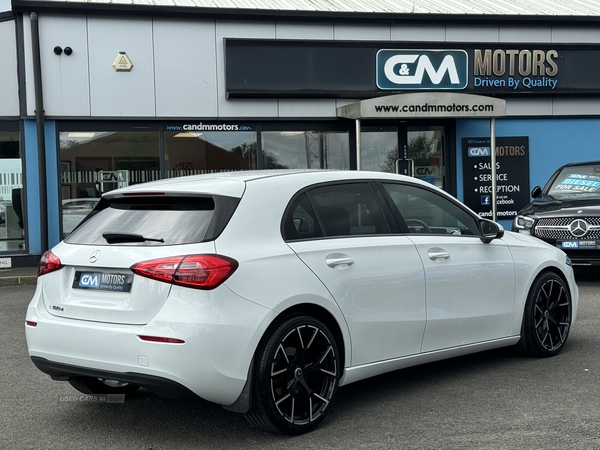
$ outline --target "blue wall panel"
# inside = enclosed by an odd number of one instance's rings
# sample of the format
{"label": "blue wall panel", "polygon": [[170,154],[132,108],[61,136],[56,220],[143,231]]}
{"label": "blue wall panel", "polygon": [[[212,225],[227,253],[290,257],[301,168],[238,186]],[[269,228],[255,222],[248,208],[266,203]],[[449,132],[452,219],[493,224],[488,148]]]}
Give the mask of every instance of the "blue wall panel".
{"label": "blue wall panel", "polygon": [[[25,120],[24,122],[26,169],[27,221],[27,236],[30,254],[42,254],[41,241],[41,225],[39,177],[38,154],[36,124],[35,120]],[[56,127],[54,121],[45,121],[46,172],[47,211],[48,227],[48,247],[52,247],[60,241],[59,224],[59,203],[60,199],[59,195],[58,164],[56,138]]]}
{"label": "blue wall panel", "polygon": [[[530,151],[530,181],[529,192],[536,185],[542,186],[558,167],[566,163],[596,159],[600,160],[600,141],[597,134],[600,129],[600,119],[592,118],[577,118],[511,119],[501,118],[496,120],[496,136],[528,136]],[[486,119],[473,119],[471,120],[457,120],[456,124],[457,174],[457,197],[463,201],[464,195],[462,160],[462,137],[490,137],[490,121]],[[511,221],[503,219],[500,223],[506,228],[510,229]]]}
{"label": "blue wall panel", "polygon": [[24,120],[24,149],[26,162],[25,167],[26,183],[24,187],[26,198],[27,220],[26,237],[30,254],[41,254],[40,215],[40,199],[37,157],[38,148],[37,141],[36,122],[31,120]]}

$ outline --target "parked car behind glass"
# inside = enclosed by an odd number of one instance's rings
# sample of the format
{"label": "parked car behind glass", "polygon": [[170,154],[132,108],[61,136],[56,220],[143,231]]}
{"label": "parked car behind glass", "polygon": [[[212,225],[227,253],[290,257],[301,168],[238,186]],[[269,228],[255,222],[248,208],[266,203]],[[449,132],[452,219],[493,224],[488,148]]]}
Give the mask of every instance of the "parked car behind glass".
{"label": "parked car behind glass", "polygon": [[100,198],[76,198],[74,199],[66,199],[62,200],[63,228],[63,236],[66,236],[71,233],[76,226],[90,213],[100,200]]}
{"label": "parked car behind glass", "polygon": [[570,163],[559,168],[542,189],[537,185],[532,191],[533,201],[519,212],[513,223],[512,230],[525,234],[535,236],[565,251],[575,265],[600,265],[600,161]]}
{"label": "parked car behind glass", "polygon": [[41,257],[37,289],[26,313],[26,335],[30,357],[40,370],[86,394],[116,393],[131,394],[141,386],[166,396],[198,396],[245,415],[250,422],[265,430],[290,434],[308,432],[320,423],[334,405],[338,386],[417,364],[515,344],[537,357],[557,356],[565,344],[577,312],[578,293],[569,259],[562,250],[529,236],[504,231],[500,225],[480,217],[441,189],[416,179],[392,174],[356,171],[256,171],[184,177],[140,184],[106,193],[90,217],[67,238]]}

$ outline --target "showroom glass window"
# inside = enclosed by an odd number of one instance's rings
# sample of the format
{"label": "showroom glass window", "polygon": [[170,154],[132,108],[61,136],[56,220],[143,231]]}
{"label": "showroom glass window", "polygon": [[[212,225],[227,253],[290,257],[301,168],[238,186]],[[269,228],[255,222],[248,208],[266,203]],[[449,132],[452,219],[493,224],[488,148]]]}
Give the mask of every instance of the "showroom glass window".
{"label": "showroom glass window", "polygon": [[87,131],[77,130],[59,132],[62,221],[63,236],[67,235],[89,212],[94,207],[102,193],[121,187],[160,179],[159,146],[159,134],[157,130],[148,129],[137,131]]}
{"label": "showroom glass window", "polygon": [[350,168],[349,161],[349,133],[345,131],[303,131],[265,131],[261,132],[262,150],[262,164],[264,169],[333,169],[346,170]]}
{"label": "showroom glass window", "polygon": [[165,139],[165,176],[169,178],[181,176],[228,171],[248,170],[257,169],[257,132],[250,131],[168,131],[171,126],[167,125],[164,135]]}
{"label": "showroom glass window", "polygon": [[23,186],[22,165],[20,150],[20,133],[18,129],[18,124],[0,124],[0,252],[24,250],[24,239],[22,205],[22,190]]}

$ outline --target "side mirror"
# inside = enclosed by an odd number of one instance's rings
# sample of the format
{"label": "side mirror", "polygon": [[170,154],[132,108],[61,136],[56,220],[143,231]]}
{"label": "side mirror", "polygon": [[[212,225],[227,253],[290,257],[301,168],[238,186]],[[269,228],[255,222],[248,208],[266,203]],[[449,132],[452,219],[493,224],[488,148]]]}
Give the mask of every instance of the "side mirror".
{"label": "side mirror", "polygon": [[504,235],[504,231],[503,227],[499,224],[495,222],[485,219],[480,219],[479,223],[479,227],[481,234],[480,240],[484,243],[489,243],[495,239],[500,238]]}
{"label": "side mirror", "polygon": [[531,193],[531,197],[534,198],[538,198],[541,196],[542,192],[542,190],[540,186],[536,186],[532,189]]}

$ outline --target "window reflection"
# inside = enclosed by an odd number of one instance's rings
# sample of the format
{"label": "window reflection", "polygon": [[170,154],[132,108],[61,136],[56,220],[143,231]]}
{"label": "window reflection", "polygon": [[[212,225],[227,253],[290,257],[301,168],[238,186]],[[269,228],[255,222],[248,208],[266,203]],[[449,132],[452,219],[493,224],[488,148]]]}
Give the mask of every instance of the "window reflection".
{"label": "window reflection", "polygon": [[[349,169],[349,132],[293,131],[274,131],[262,132],[262,159],[259,163],[258,132],[250,129],[225,131],[186,131],[180,126],[167,125],[164,134],[154,131],[63,131],[59,133],[60,153],[61,201],[63,236],[69,234],[95,206],[102,194],[114,189],[134,184],[166,178],[217,172],[245,170],[286,168]],[[165,152],[161,168],[160,148]],[[165,139],[159,143],[160,136]]]}
{"label": "window reflection", "polygon": [[301,131],[279,131],[277,132],[261,132],[263,159],[263,168],[268,169],[338,169],[345,170],[349,169],[349,132],[323,132]]}
{"label": "window reflection", "polygon": [[396,127],[364,127],[361,132],[361,170],[378,171],[396,173],[396,161],[399,157],[398,148],[398,131]]}
{"label": "window reflection", "polygon": [[443,157],[444,151],[444,143],[445,139],[443,126],[423,126],[421,127],[408,127],[408,158],[414,161],[416,177],[435,185],[440,188],[444,188],[444,174],[445,170]]}
{"label": "window reflection", "polygon": [[256,169],[257,140],[255,132],[227,131],[223,132],[213,131],[165,132],[165,143],[166,149],[165,158],[166,178],[216,172]]}
{"label": "window reflection", "polygon": [[66,131],[59,134],[60,144],[61,195],[63,236],[69,234],[93,208],[103,193],[121,187],[160,179],[158,131],[141,131],[97,132]]}
{"label": "window reflection", "polygon": [[24,250],[24,228],[22,206],[22,167],[20,153],[20,133],[16,131],[0,131],[0,252]]}

